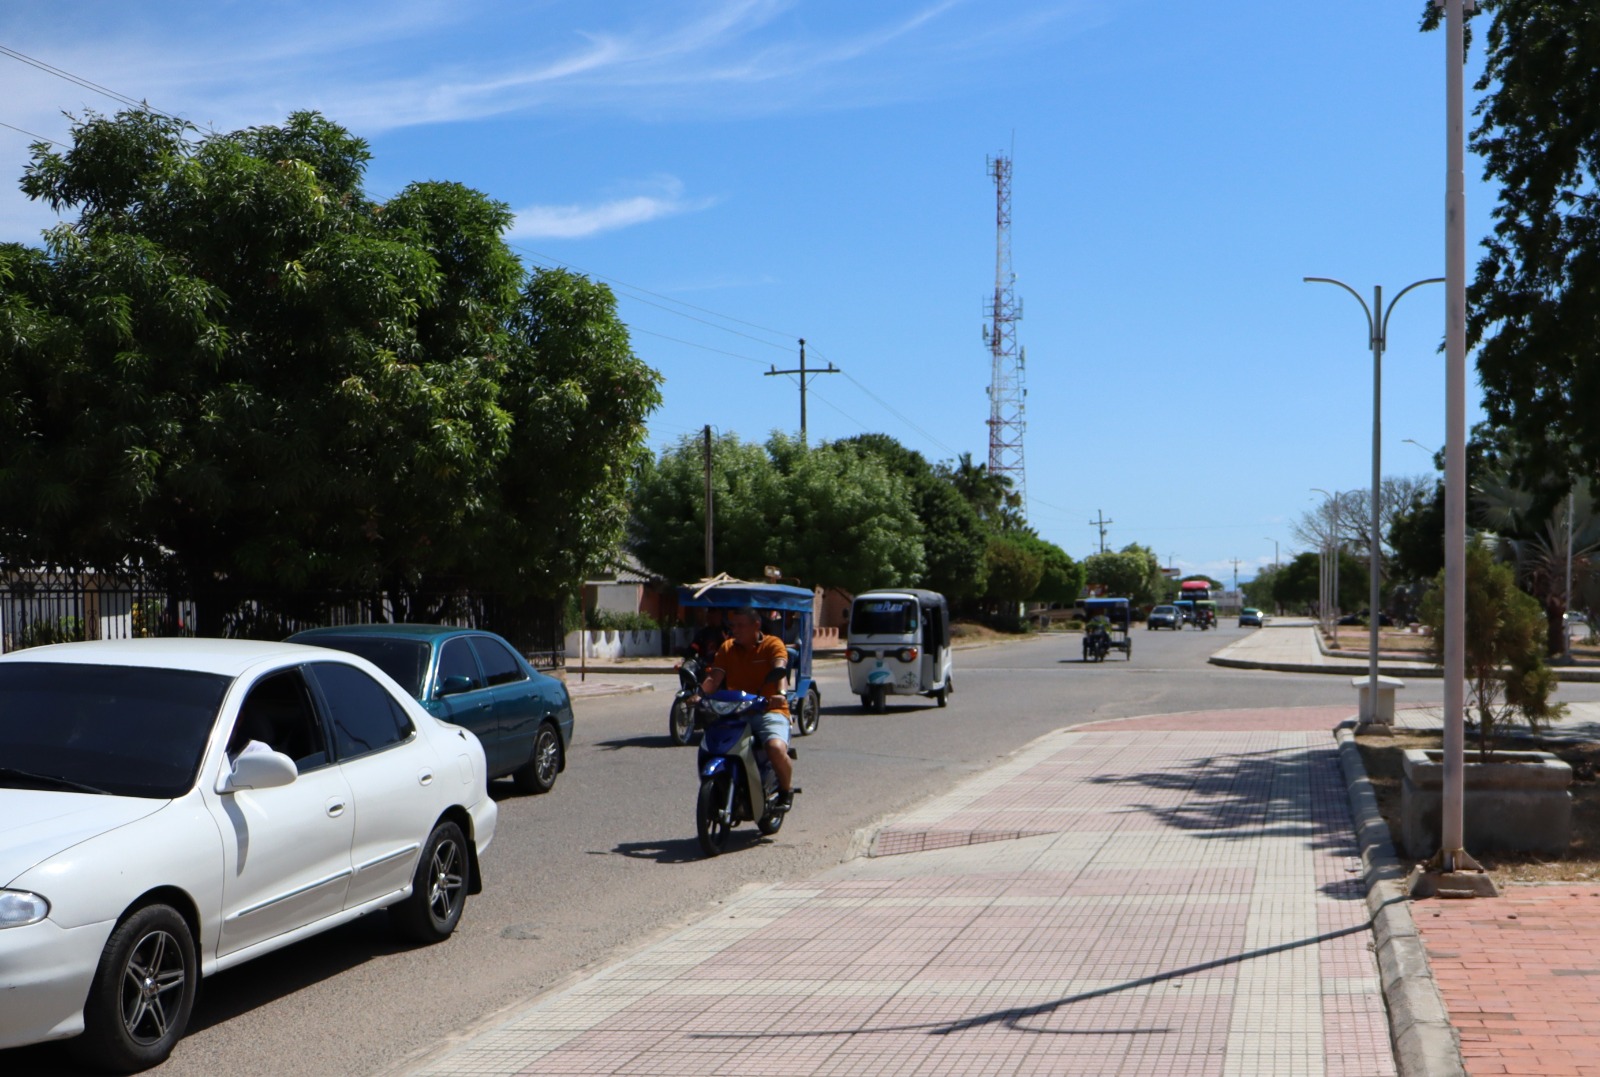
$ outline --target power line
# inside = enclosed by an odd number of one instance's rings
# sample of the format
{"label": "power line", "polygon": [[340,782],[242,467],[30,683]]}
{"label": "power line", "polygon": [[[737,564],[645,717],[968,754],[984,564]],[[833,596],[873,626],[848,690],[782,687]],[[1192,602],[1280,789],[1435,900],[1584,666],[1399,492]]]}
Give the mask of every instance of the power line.
{"label": "power line", "polygon": [[787,352],[790,346],[786,343],[775,343],[683,312],[642,298],[633,292],[642,293],[675,305],[689,308],[714,317],[782,336],[779,331],[649,290],[540,253],[508,241],[507,246],[529,255],[550,268],[567,268],[614,286],[630,299],[747,339]]}
{"label": "power line", "polygon": [[173,119],[178,118],[153,107],[146,101],[140,101],[87,79],[0,44],[0,55],[8,56],[32,67],[75,84],[81,87],[103,95],[130,108],[146,110]]}
{"label": "power line", "polygon": [[0,126],[31,137],[38,141],[46,143],[51,145],[55,145],[55,140],[28,130],[0,121]]}
{"label": "power line", "polygon": [[630,332],[641,333],[673,342],[726,356],[743,360],[758,365],[765,365],[763,361],[749,356],[731,352],[660,333],[655,331],[635,326],[629,326]]}

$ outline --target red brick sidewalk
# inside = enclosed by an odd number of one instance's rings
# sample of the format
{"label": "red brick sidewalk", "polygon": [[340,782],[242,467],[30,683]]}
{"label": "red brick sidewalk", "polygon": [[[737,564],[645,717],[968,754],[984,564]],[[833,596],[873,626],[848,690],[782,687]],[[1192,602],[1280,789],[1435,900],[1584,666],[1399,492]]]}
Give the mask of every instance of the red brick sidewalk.
{"label": "red brick sidewalk", "polygon": [[1431,900],[1414,903],[1413,912],[1453,1025],[1460,1032],[1462,1053],[1469,1075],[1600,1075],[1600,884],[1548,886],[1506,886],[1500,899],[1467,901]]}

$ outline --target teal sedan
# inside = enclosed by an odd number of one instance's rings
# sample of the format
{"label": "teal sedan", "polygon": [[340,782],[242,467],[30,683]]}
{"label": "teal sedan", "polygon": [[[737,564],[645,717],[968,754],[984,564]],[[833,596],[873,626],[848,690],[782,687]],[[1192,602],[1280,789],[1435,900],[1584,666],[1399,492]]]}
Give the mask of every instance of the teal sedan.
{"label": "teal sedan", "polygon": [[288,642],[320,646],[355,654],[373,663],[438,718],[471,730],[484,746],[489,778],[509,776],[520,793],[548,793],[565,766],[575,720],[565,683],[537,671],[500,636],[481,630],[417,624],[365,624],[306,630],[290,636]]}

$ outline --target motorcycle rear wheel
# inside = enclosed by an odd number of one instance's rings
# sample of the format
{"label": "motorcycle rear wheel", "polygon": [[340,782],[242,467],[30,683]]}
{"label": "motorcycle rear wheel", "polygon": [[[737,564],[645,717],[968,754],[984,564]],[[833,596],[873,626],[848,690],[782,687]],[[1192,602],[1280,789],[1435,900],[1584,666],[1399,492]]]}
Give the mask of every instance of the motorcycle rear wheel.
{"label": "motorcycle rear wheel", "polygon": [[783,824],[786,812],[771,810],[757,821],[758,829],[762,835],[771,836],[778,833]]}
{"label": "motorcycle rear wheel", "polygon": [[702,780],[697,801],[696,821],[699,844],[703,854],[708,858],[717,856],[724,849],[732,825],[717,818],[717,813],[726,801],[725,778],[710,777]]}

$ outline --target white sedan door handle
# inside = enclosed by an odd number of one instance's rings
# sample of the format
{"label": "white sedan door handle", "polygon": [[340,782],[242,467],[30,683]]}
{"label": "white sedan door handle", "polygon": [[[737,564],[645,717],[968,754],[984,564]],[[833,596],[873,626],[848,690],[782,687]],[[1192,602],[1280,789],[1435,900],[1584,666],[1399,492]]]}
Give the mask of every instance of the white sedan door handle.
{"label": "white sedan door handle", "polygon": [[426,768],[418,772],[418,780],[420,785],[427,786],[433,782],[434,778],[433,770]]}
{"label": "white sedan door handle", "polygon": [[331,798],[327,801],[326,808],[326,812],[329,817],[338,817],[343,814],[346,805],[342,799],[336,798]]}

